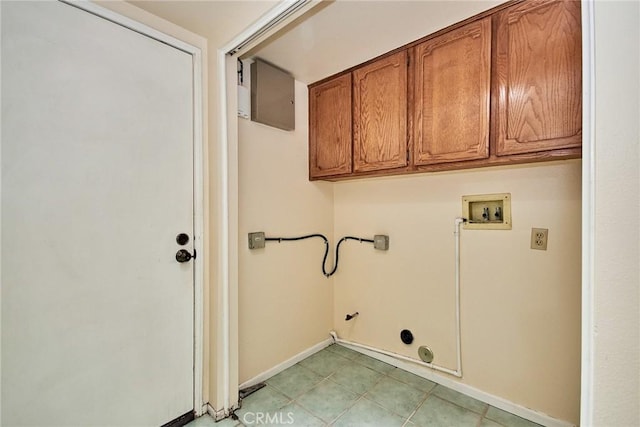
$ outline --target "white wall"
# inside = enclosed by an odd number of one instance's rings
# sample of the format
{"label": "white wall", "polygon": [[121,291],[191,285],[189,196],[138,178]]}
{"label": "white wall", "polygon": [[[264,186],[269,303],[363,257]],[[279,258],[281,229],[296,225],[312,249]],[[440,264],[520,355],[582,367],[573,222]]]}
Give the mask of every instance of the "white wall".
{"label": "white wall", "polygon": [[[335,277],[335,325],[340,337],[416,358],[419,345],[427,345],[435,352],[435,364],[456,370],[453,220],[462,214],[461,196],[465,195],[511,192],[513,230],[462,230],[461,237],[461,310],[463,382],[486,392],[566,421],[578,423],[580,391],[580,351],[581,161],[568,161],[508,167],[340,182],[335,184],[335,236],[390,234],[390,250],[385,253],[353,243],[346,245],[341,253],[340,269]],[[548,251],[530,250],[531,227],[550,229]],[[407,347],[398,337],[403,328],[412,330],[416,341]],[[344,314],[359,310],[360,316],[349,322],[344,322]]]}
{"label": "white wall", "polygon": [[593,424],[599,426],[640,426],[640,273],[640,229],[638,219],[640,215],[640,160],[639,153],[640,89],[639,85],[640,5],[637,1],[596,1],[595,6],[595,83],[596,87],[595,134],[595,229],[594,328],[590,333],[594,341],[593,368],[594,392],[592,406]]}
{"label": "white wall", "polygon": [[333,189],[329,182],[308,182],[308,93],[306,85],[295,82],[296,104],[296,130],[289,132],[242,119],[238,122],[239,178],[239,378],[241,383],[252,378],[329,337],[333,319],[333,280],[324,277],[320,268],[325,246],[321,239],[283,243],[269,242],[264,249],[248,250],[247,232],[263,231],[270,237],[282,237],[321,233],[332,239],[333,231]]}

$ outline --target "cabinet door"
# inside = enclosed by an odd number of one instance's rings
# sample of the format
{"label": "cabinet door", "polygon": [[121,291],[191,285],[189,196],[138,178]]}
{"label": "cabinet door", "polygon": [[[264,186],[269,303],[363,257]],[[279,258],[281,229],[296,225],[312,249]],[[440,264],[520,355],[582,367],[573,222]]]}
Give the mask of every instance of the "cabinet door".
{"label": "cabinet door", "polygon": [[309,168],[310,178],[321,177],[351,173],[352,169],[352,85],[351,74],[347,74],[309,89],[310,116],[309,135]]}
{"label": "cabinet door", "polygon": [[533,152],[581,146],[582,130],[581,29],[580,1],[547,1],[525,2],[502,11],[496,17],[497,81],[494,116],[496,120],[497,138],[497,155],[504,155]]}
{"label": "cabinet door", "polygon": [[403,167],[407,164],[407,51],[403,51],[361,67],[353,72],[354,102],[354,171],[359,172],[381,170]]}
{"label": "cabinet door", "polygon": [[415,59],[414,164],[421,165],[487,158],[489,153],[490,72],[491,62],[491,18],[487,17],[422,43],[415,48]]}

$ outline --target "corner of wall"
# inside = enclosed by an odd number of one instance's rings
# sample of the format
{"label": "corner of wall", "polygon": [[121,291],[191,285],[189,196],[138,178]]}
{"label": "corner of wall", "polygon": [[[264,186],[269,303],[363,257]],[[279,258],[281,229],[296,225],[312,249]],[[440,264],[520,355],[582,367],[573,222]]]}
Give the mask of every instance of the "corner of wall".
{"label": "corner of wall", "polygon": [[269,242],[264,249],[249,250],[246,241],[247,232],[263,231],[270,237],[289,237],[318,233],[333,237],[333,184],[308,180],[308,94],[306,84],[295,82],[296,130],[288,132],[243,119],[238,119],[239,199],[238,209],[239,279],[239,381],[243,383],[328,338],[333,316],[333,279],[324,277],[321,268],[324,246],[319,238],[293,242]]}

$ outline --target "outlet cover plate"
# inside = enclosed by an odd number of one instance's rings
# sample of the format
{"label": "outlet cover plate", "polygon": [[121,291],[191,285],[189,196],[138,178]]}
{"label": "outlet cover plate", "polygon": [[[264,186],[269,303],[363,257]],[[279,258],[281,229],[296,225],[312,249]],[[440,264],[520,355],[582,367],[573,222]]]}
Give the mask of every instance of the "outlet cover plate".
{"label": "outlet cover plate", "polygon": [[380,250],[384,250],[385,251],[389,249],[389,236],[387,235],[375,235],[373,241],[374,239],[374,249]]}
{"label": "outlet cover plate", "polygon": [[264,248],[265,246],[265,233],[263,232],[250,232],[252,233],[248,233],[248,243],[249,249],[257,249]]}
{"label": "outlet cover plate", "polygon": [[538,228],[532,228],[531,235],[531,249],[540,250],[547,250],[548,236],[548,229]]}

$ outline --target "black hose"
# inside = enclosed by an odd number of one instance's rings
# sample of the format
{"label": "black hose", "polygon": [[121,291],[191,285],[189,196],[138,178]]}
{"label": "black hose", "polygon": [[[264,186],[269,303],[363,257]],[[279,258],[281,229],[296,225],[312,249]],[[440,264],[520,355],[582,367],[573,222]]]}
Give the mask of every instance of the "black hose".
{"label": "black hose", "polygon": [[[338,267],[339,257],[339,250],[340,246],[344,241],[349,240],[354,240],[362,242],[366,242],[373,243],[373,240],[369,239],[364,239],[351,236],[346,236],[341,238],[337,244],[336,248],[335,261],[334,266],[332,270],[328,275],[325,273],[326,277],[329,277],[333,275],[336,271]],[[323,273],[324,271],[324,264],[323,266]]]}
{"label": "black hose", "polygon": [[265,241],[275,241],[279,242],[286,241],[298,241],[317,237],[323,239],[325,244],[325,250],[322,262],[322,271],[324,276],[328,278],[332,276],[337,271],[339,258],[339,248],[342,243],[347,240],[354,240],[362,242],[374,243],[373,239],[367,239],[350,236],[341,237],[336,247],[336,255],[333,269],[328,274],[326,268],[326,262],[329,250],[329,240],[322,234],[311,234],[297,237],[265,237]]}
{"label": "black hose", "polygon": [[316,237],[323,239],[325,244],[325,251],[322,263],[322,272],[326,277],[330,277],[326,272],[325,264],[328,256],[329,246],[329,242],[327,238],[322,234],[312,234],[296,237],[265,237],[265,241],[275,241],[279,242],[286,241],[296,241],[303,240]]}

